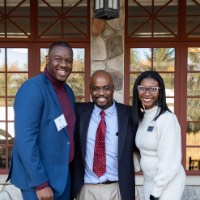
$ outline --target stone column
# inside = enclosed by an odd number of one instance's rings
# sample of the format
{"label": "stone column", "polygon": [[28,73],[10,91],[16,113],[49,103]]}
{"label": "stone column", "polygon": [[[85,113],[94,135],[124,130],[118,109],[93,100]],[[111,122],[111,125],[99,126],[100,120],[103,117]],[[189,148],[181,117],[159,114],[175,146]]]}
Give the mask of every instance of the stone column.
{"label": "stone column", "polygon": [[125,22],[124,18],[124,0],[120,0],[120,17],[116,19],[107,20],[101,19],[97,19],[93,17],[93,2],[91,6],[92,11],[91,12],[92,16],[91,18],[92,22],[91,47],[91,74],[97,70],[102,69],[100,70],[105,70],[109,72],[113,78],[115,90],[114,95],[114,99],[122,103],[124,102],[124,45],[124,27]]}

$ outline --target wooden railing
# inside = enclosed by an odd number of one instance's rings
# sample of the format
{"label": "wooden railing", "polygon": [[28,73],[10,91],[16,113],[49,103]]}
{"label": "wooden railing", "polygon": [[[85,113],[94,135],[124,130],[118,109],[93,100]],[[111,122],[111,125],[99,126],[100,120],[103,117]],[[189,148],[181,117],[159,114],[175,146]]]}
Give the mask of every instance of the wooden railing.
{"label": "wooden railing", "polygon": [[192,159],[192,157],[189,157],[189,170],[200,170],[200,160],[198,159]]}

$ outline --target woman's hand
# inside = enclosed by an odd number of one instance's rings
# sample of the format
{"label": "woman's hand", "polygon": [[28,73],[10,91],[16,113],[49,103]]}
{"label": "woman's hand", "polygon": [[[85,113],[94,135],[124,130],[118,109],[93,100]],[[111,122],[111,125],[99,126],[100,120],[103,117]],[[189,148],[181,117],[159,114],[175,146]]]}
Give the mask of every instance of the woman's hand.
{"label": "woman's hand", "polygon": [[152,195],[150,195],[150,200],[159,200],[159,197],[155,197]]}

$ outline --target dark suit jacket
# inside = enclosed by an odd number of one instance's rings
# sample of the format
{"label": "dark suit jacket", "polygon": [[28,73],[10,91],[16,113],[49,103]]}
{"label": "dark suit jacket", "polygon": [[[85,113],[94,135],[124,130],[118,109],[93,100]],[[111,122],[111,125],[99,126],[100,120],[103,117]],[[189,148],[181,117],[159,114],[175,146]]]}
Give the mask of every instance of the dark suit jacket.
{"label": "dark suit jacket", "polygon": [[[118,168],[119,186],[121,195],[123,200],[133,200],[135,195],[135,184],[134,173],[133,158],[133,154],[135,143],[134,141],[135,137],[136,128],[133,127],[132,122],[132,117],[131,107],[116,102],[116,105],[118,117],[118,135],[119,139],[118,144]],[[75,158],[73,163],[72,174],[72,194],[74,199],[78,193],[79,193],[84,183],[85,163],[86,147],[87,133],[90,121],[91,115],[93,111],[94,105],[93,103],[77,103],[76,106],[77,125],[76,130]]]}

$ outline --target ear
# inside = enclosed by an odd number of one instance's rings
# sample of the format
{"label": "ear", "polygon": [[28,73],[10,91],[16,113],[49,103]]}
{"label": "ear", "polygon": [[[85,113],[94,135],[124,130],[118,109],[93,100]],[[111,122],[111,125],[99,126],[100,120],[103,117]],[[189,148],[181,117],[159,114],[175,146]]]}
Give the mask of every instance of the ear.
{"label": "ear", "polygon": [[46,64],[50,63],[49,62],[49,57],[50,56],[46,55]]}

